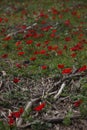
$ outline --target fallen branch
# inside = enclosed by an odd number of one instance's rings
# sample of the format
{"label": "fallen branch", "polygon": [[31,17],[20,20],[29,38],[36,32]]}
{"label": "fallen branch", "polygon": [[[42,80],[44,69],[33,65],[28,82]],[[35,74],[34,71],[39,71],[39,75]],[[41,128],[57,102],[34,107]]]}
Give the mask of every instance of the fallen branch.
{"label": "fallen branch", "polygon": [[[62,123],[65,117],[60,117],[58,118],[45,118],[44,117],[43,122],[52,123]],[[72,116],[71,115],[70,120],[76,119],[80,119],[81,117],[81,115],[74,115],[76,116]]]}
{"label": "fallen branch", "polygon": [[[58,81],[54,83],[53,87],[49,90],[49,92],[53,92],[57,86],[59,86],[64,82],[68,80],[70,80],[77,77],[83,77],[87,75],[87,71],[86,73],[80,73],[72,74],[63,78]],[[54,79],[55,81],[55,76]]]}
{"label": "fallen branch", "polygon": [[13,32],[7,35],[6,37],[12,36],[17,34],[21,32],[23,32],[32,28],[33,27],[34,27],[38,24],[36,23],[33,24],[29,26],[25,29],[22,29],[15,32]]}
{"label": "fallen branch", "polygon": [[58,92],[54,97],[54,100],[56,100],[61,94],[66,84],[65,85],[65,81],[61,86]]}
{"label": "fallen branch", "polygon": [[[37,120],[33,122],[25,124],[20,126],[19,128],[24,128],[22,129],[27,128],[30,126],[40,122],[41,124],[41,122],[44,123],[51,123],[55,124],[58,123],[62,123],[65,118],[66,117],[59,117],[57,118],[44,118],[41,120]],[[78,119],[82,118],[81,115],[77,115],[70,117],[70,120]]]}

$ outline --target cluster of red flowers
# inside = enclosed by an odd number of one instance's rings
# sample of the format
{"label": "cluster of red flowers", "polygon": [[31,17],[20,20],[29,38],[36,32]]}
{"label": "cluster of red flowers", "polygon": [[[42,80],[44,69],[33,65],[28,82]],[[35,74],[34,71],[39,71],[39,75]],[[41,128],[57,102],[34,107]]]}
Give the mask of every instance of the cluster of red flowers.
{"label": "cluster of red flowers", "polygon": [[[71,34],[67,33],[67,34],[64,38],[58,33],[58,29],[56,29],[52,23],[48,24],[47,19],[49,18],[54,20],[57,16],[62,20],[63,16],[64,18],[65,13],[68,13],[72,16],[70,17],[79,18],[81,17],[80,12],[79,14],[77,10],[71,11],[69,7],[65,8],[64,5],[65,4],[61,4],[61,7],[64,7],[64,8],[59,11],[56,7],[51,7],[48,11],[47,10],[48,14],[43,10],[39,10],[39,13],[34,11],[33,13],[36,21],[41,20],[39,21],[41,25],[40,28],[37,23],[34,27],[36,28],[32,28],[28,29],[27,28],[27,26],[23,24],[24,25],[18,25],[17,24],[16,29],[20,30],[19,33],[19,34],[23,34],[22,35],[23,40],[17,40],[15,44],[17,55],[21,58],[22,55],[25,59],[27,54],[27,53],[25,50],[26,46],[28,47],[27,50],[31,50],[33,54],[28,56],[31,63],[32,62],[38,60],[38,56],[37,55],[48,57],[49,56],[52,54],[54,54],[58,57],[62,57],[67,50],[70,50],[70,55],[73,59],[77,57],[78,51],[84,49],[84,44],[87,44],[87,42],[84,38],[84,33],[82,30],[82,25],[86,23],[82,21],[81,21],[77,28],[76,32],[72,30],[73,28],[73,24],[70,18],[68,18],[62,21],[61,23],[65,28],[65,32],[67,27],[67,29],[69,29],[70,26],[70,28],[71,29],[66,31],[68,32],[69,31],[70,33]],[[12,41],[13,36],[7,35],[5,34],[6,30],[5,28],[2,28],[2,31],[4,35],[3,41],[6,42],[6,43],[2,45],[4,49],[9,48],[9,45],[8,43],[11,39]],[[72,73],[72,68],[65,68],[65,65],[63,64],[58,64],[57,68],[60,69],[61,69],[62,74],[68,74]],[[72,41],[73,41],[73,35],[76,35],[76,37],[78,40],[78,42],[70,48],[68,46],[69,42]],[[23,9],[21,13],[21,18],[22,20],[26,18],[24,18],[28,13],[26,9]],[[55,39],[63,39],[64,44],[65,43],[61,49],[60,41],[57,43],[53,42],[55,41]],[[83,72],[83,71],[87,70],[87,66],[85,65],[78,70],[78,72]],[[8,22],[8,18],[5,18],[1,16],[0,19],[0,23],[2,23],[4,21]],[[1,55],[1,59],[2,57],[3,59],[8,58],[8,55],[10,55],[6,53]],[[46,38],[48,37],[48,39],[46,39],[43,43],[43,40],[39,41],[39,38],[43,38],[47,33]],[[41,67],[42,70],[46,70],[48,67],[48,66],[43,64]],[[21,69],[23,66],[20,64],[17,63],[16,66],[17,68]],[[20,82],[19,81],[19,79],[15,78],[13,81],[16,83]],[[23,32],[27,29],[27,31],[26,32],[26,33]],[[27,64],[22,64],[25,66],[27,66]],[[13,9],[16,10],[15,6]],[[36,40],[37,38],[38,40],[38,41]],[[67,1],[69,0],[65,0]],[[51,53],[52,52],[54,53]]]}
{"label": "cluster of red flowers", "polygon": [[18,110],[20,111],[12,112],[8,115],[8,124],[11,126],[15,124],[16,118],[19,118],[22,114],[24,111],[24,110],[25,109],[21,108]]}

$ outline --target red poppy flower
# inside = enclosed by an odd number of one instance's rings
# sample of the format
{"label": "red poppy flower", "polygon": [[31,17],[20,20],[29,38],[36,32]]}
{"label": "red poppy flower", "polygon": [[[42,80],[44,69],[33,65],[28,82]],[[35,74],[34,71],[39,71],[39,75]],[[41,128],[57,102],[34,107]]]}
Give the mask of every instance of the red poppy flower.
{"label": "red poppy flower", "polygon": [[57,9],[53,8],[52,9],[52,13],[55,15],[59,14],[59,11]]}
{"label": "red poppy flower", "polygon": [[11,36],[8,36],[6,37],[2,40],[7,41],[11,40]]}
{"label": "red poppy flower", "polygon": [[48,46],[48,48],[47,46],[48,50],[52,50],[52,46]]}
{"label": "red poppy flower", "polygon": [[25,54],[25,52],[18,52],[18,55],[21,56]]}
{"label": "red poppy flower", "polygon": [[8,22],[8,18],[4,18],[4,21],[7,22]]}
{"label": "red poppy flower", "polygon": [[77,71],[81,72],[86,70],[87,68],[87,66],[85,65],[83,66]]}
{"label": "red poppy flower", "polygon": [[63,68],[62,74],[68,74],[72,72],[72,68],[65,68],[64,70]]}
{"label": "red poppy flower", "polygon": [[52,38],[56,37],[55,36],[55,33],[51,33],[50,36]]}
{"label": "red poppy flower", "polygon": [[64,24],[68,26],[70,25],[70,20],[69,19],[65,21]]}
{"label": "red poppy flower", "polygon": [[71,38],[70,37],[66,37],[65,40],[67,42],[71,41]]}
{"label": "red poppy flower", "polygon": [[46,67],[48,66],[44,65],[40,67],[43,69],[41,70],[46,70],[48,68]]}
{"label": "red poppy flower", "polygon": [[58,55],[62,55],[63,53],[63,51],[62,50],[58,50],[57,53]]}
{"label": "red poppy flower", "polygon": [[21,41],[17,41],[15,45],[18,46],[22,43]]}
{"label": "red poppy flower", "polygon": [[8,56],[8,54],[4,54],[0,57],[5,58],[9,57]]}
{"label": "red poppy flower", "polygon": [[60,13],[59,18],[62,19],[63,17],[62,13],[61,15]]}
{"label": "red poppy flower", "polygon": [[64,67],[64,64],[58,64],[58,68],[61,69],[65,68]]}
{"label": "red poppy flower", "polygon": [[37,43],[36,46],[39,47],[42,45],[39,43]]}
{"label": "red poppy flower", "polygon": [[76,57],[76,53],[74,53],[70,55],[72,56],[70,57],[75,58]]}
{"label": "red poppy flower", "polygon": [[39,51],[36,51],[35,50],[34,55],[38,55],[39,53]]}
{"label": "red poppy flower", "polygon": [[14,78],[13,81],[14,83],[18,83],[20,79],[16,78]]}
{"label": "red poppy flower", "polygon": [[26,44],[32,44],[33,42],[33,40],[30,40],[26,41]]}
{"label": "red poppy flower", "polygon": [[23,107],[22,106],[19,110],[19,112],[21,115],[24,111]]}
{"label": "red poppy flower", "polygon": [[18,46],[17,49],[18,50],[22,50],[23,47],[22,46]]}
{"label": "red poppy flower", "polygon": [[46,24],[46,21],[44,20],[40,23],[42,24]]}
{"label": "red poppy flower", "polygon": [[63,49],[66,50],[67,49],[67,45],[64,45]]}
{"label": "red poppy flower", "polygon": [[54,29],[53,28],[52,33],[56,33],[57,31],[58,30]]}
{"label": "red poppy flower", "polygon": [[35,61],[36,59],[36,57],[31,57],[30,59],[31,61]]}
{"label": "red poppy flower", "polygon": [[36,111],[40,111],[45,107],[46,103],[44,102],[42,103],[33,109]]}
{"label": "red poppy flower", "polygon": [[52,48],[52,50],[55,50],[55,52],[58,48],[57,44],[56,46],[55,44]]}
{"label": "red poppy flower", "polygon": [[0,24],[2,22],[3,18],[0,17]]}
{"label": "red poppy flower", "polygon": [[21,28],[22,29],[26,29],[28,27],[26,25],[22,25]]}
{"label": "red poppy flower", "polygon": [[42,31],[49,31],[52,26],[49,26],[41,28]]}
{"label": "red poppy flower", "polygon": [[46,54],[46,50],[42,50],[41,49],[40,54]]}
{"label": "red poppy flower", "polygon": [[40,17],[44,17],[45,16],[44,12],[41,11],[39,15]]}
{"label": "red poppy flower", "polygon": [[16,112],[12,112],[12,117],[19,118],[20,116],[20,112],[18,111]]}
{"label": "red poppy flower", "polygon": [[13,118],[9,118],[8,124],[11,126],[14,125],[15,121]]}
{"label": "red poppy flower", "polygon": [[48,40],[47,40],[43,43],[47,45],[48,45],[50,41]]}
{"label": "red poppy flower", "polygon": [[21,15],[26,15],[27,14],[27,10],[25,9],[23,9],[21,13],[23,14]]}
{"label": "red poppy flower", "polygon": [[70,13],[74,16],[78,15],[77,14],[77,11],[73,11]]}
{"label": "red poppy flower", "polygon": [[82,103],[83,101],[81,99],[75,102],[74,103],[74,107],[79,107]]}
{"label": "red poppy flower", "polygon": [[18,64],[17,62],[16,67],[21,68],[22,68],[21,64]]}

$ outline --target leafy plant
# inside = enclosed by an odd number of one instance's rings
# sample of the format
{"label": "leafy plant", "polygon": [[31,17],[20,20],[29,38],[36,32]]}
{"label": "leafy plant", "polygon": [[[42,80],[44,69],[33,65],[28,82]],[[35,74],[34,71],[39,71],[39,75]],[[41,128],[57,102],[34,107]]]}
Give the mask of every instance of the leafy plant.
{"label": "leafy plant", "polygon": [[63,121],[63,124],[67,126],[71,124],[71,119],[70,119],[72,115],[72,112],[70,110],[65,117]]}

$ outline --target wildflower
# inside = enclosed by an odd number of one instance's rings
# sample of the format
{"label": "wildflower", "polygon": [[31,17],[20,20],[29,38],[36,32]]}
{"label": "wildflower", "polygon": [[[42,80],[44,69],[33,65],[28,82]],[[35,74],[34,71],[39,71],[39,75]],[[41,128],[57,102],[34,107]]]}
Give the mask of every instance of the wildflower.
{"label": "wildflower", "polygon": [[8,22],[8,18],[4,18],[4,21],[7,22]]}
{"label": "wildflower", "polygon": [[46,50],[42,50],[41,49],[40,54],[46,54]]}
{"label": "wildflower", "polygon": [[8,124],[11,126],[14,125],[15,121],[14,118],[9,118]]}
{"label": "wildflower", "polygon": [[44,65],[40,67],[43,69],[41,70],[46,70],[48,68],[46,67],[48,66]]}
{"label": "wildflower", "polygon": [[18,46],[22,43],[21,41],[17,41],[15,45]]}
{"label": "wildflower", "polygon": [[33,42],[33,40],[30,40],[26,41],[26,44],[32,44]]}
{"label": "wildflower", "polygon": [[56,33],[57,31],[58,30],[54,29],[53,28],[52,33]]}
{"label": "wildflower", "polygon": [[18,52],[18,55],[21,56],[25,54],[25,52]]}
{"label": "wildflower", "polygon": [[48,48],[47,46],[48,50],[52,50],[52,46],[48,46]]}
{"label": "wildflower", "polygon": [[57,44],[56,46],[55,44],[52,48],[52,50],[55,50],[55,52],[58,48]]}
{"label": "wildflower", "polygon": [[52,14],[55,15],[59,14],[59,11],[57,9],[53,8],[52,9]]}
{"label": "wildflower", "polygon": [[46,103],[44,102],[42,103],[33,109],[36,111],[40,111],[45,107]]}
{"label": "wildflower", "polygon": [[77,14],[77,11],[73,11],[70,13],[74,16],[78,15]]}
{"label": "wildflower", "polygon": [[70,37],[66,37],[65,40],[67,42],[71,41],[71,38]]}
{"label": "wildflower", "polygon": [[8,56],[8,54],[4,54],[0,57],[5,58],[9,57]]}
{"label": "wildflower", "polygon": [[39,43],[37,43],[36,46],[39,47],[42,45]]}
{"label": "wildflower", "polygon": [[19,112],[21,115],[24,111],[23,107],[22,106],[19,110]]}
{"label": "wildflower", "polygon": [[48,25],[50,26],[44,27],[42,27],[41,30],[44,31],[49,31],[52,26]]}
{"label": "wildflower", "polygon": [[16,78],[14,78],[13,81],[14,83],[18,83],[20,79]]}
{"label": "wildflower", "polygon": [[58,68],[61,69],[65,68],[64,67],[64,64],[58,64]]}
{"label": "wildflower", "polygon": [[7,36],[2,40],[7,41],[11,40],[11,36]]}
{"label": "wildflower", "polygon": [[35,61],[36,59],[36,57],[31,57],[30,59],[31,61]]}
{"label": "wildflower", "polygon": [[55,36],[55,33],[51,33],[50,36],[52,38],[56,37]]}
{"label": "wildflower", "polygon": [[63,48],[65,50],[67,50],[67,46],[65,44]]}
{"label": "wildflower", "polygon": [[21,64],[18,64],[17,62],[16,67],[18,68],[22,68]]}
{"label": "wildflower", "polygon": [[39,53],[39,51],[36,51],[35,50],[34,55],[38,55]]}
{"label": "wildflower", "polygon": [[2,22],[3,18],[0,17],[0,24]]}
{"label": "wildflower", "polygon": [[79,107],[82,103],[83,102],[80,98],[80,100],[74,102],[74,107]]}
{"label": "wildflower", "polygon": [[75,58],[76,57],[76,53],[74,53],[70,55],[72,56],[70,57]]}
{"label": "wildflower", "polygon": [[19,118],[20,116],[20,112],[18,111],[16,112],[12,112],[12,114],[11,115],[16,118]]}
{"label": "wildflower", "polygon": [[16,118],[19,118],[24,111],[24,109],[22,107],[18,110],[20,111],[12,112],[8,115],[8,123],[10,126],[14,125]]}
{"label": "wildflower", "polygon": [[57,53],[58,55],[62,55],[63,53],[63,51],[62,50],[58,50]]}
{"label": "wildflower", "polygon": [[87,68],[87,66],[85,65],[83,66],[77,71],[81,72],[86,70]]}
{"label": "wildflower", "polygon": [[22,29],[26,29],[28,27],[26,25],[22,25],[21,28]]}
{"label": "wildflower", "polygon": [[48,40],[47,40],[43,43],[47,45],[48,45],[50,41]]}
{"label": "wildflower", "polygon": [[18,46],[17,49],[18,50],[22,50],[22,46]]}
{"label": "wildflower", "polygon": [[72,72],[72,68],[65,68],[64,70],[63,68],[62,74],[68,74]]}
{"label": "wildflower", "polygon": [[61,15],[60,13],[59,18],[62,19],[63,17],[62,13]]}
{"label": "wildflower", "polygon": [[70,20],[69,19],[65,21],[64,24],[68,26],[70,25]]}

